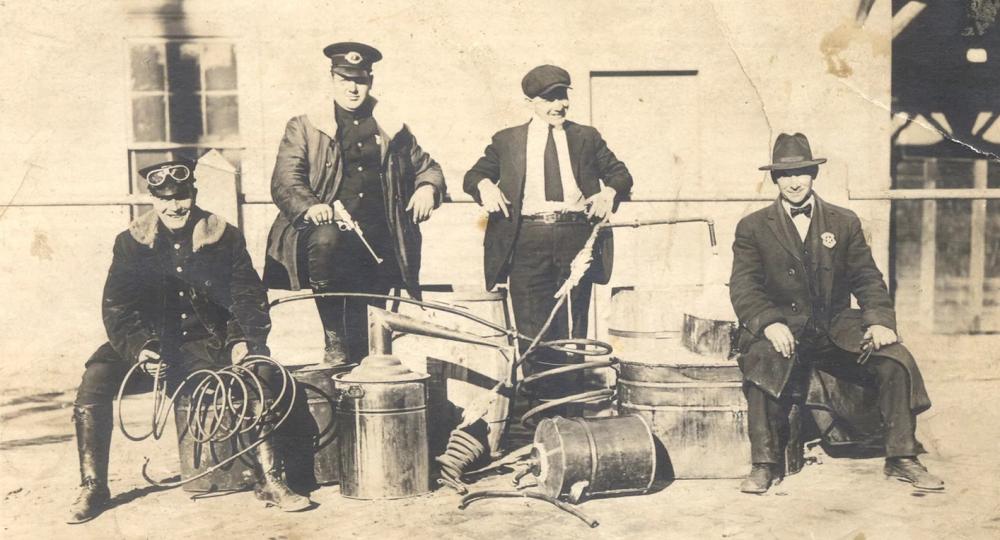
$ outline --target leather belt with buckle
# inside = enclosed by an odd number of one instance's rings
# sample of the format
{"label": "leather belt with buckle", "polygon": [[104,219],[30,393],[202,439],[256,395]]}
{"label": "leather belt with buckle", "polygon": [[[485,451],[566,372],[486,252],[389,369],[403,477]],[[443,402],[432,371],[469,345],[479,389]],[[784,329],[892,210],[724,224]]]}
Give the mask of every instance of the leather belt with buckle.
{"label": "leather belt with buckle", "polygon": [[564,223],[574,222],[583,223],[587,223],[589,220],[585,213],[581,212],[549,212],[547,213],[523,215],[522,218],[527,221],[536,222],[547,224]]}

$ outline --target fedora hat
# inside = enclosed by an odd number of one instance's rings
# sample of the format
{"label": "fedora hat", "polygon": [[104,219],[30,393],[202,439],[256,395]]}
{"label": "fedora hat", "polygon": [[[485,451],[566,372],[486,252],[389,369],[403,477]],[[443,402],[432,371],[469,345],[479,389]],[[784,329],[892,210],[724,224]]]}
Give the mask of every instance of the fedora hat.
{"label": "fedora hat", "polygon": [[771,164],[759,167],[759,170],[785,170],[803,168],[821,164],[826,162],[827,158],[814,158],[807,138],[803,133],[796,133],[792,135],[782,133],[776,138],[773,149]]}

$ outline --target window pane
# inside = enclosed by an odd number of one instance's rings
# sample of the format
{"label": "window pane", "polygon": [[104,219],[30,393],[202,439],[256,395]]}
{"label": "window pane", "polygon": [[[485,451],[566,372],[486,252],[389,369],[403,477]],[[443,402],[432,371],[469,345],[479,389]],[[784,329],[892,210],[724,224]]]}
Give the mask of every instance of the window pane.
{"label": "window pane", "polygon": [[191,93],[201,89],[200,78],[199,57],[202,48],[201,44],[195,43],[172,42],[166,44],[167,58],[167,69],[169,88],[172,93]]}
{"label": "window pane", "polygon": [[142,45],[133,45],[130,50],[132,90],[147,91],[164,90],[164,61],[161,47],[157,45],[146,44]]}
{"label": "window pane", "polygon": [[176,142],[198,142],[203,132],[202,125],[201,105],[200,96],[196,94],[171,94],[170,99],[170,125],[171,141]]}
{"label": "window pane", "polygon": [[230,44],[212,43],[206,43],[204,52],[201,61],[205,73],[206,89],[211,90],[235,90],[237,86],[236,62],[234,46]]}
{"label": "window pane", "polygon": [[147,166],[172,159],[172,157],[168,151],[133,151],[132,153],[134,168],[132,172],[132,179],[133,193],[139,193],[144,194],[148,193],[148,188],[144,179],[139,176],[138,171]]}
{"label": "window pane", "polygon": [[974,162],[969,160],[941,159],[938,163],[939,176],[936,186],[943,189],[946,188],[952,189],[957,188],[973,188],[973,168]]}
{"label": "window pane", "polygon": [[208,135],[214,138],[221,139],[227,139],[236,137],[239,133],[238,118],[238,105],[236,96],[211,96],[206,99],[207,112],[206,119],[207,124],[206,129]]}
{"label": "window pane", "polygon": [[164,101],[162,96],[142,96],[132,98],[133,140],[139,142],[164,141],[166,137],[165,130],[165,120]]}

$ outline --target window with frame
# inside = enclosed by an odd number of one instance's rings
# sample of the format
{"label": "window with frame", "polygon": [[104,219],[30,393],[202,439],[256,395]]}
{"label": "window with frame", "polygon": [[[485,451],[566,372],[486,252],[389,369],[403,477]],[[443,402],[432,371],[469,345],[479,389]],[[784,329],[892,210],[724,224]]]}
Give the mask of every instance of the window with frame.
{"label": "window with frame", "polygon": [[217,149],[239,172],[242,147],[239,132],[239,100],[235,43],[229,40],[211,38],[163,39],[130,40],[128,44],[130,133],[128,151],[132,193],[144,193],[148,190],[136,171],[147,165],[161,161],[178,158],[197,159],[210,149]]}

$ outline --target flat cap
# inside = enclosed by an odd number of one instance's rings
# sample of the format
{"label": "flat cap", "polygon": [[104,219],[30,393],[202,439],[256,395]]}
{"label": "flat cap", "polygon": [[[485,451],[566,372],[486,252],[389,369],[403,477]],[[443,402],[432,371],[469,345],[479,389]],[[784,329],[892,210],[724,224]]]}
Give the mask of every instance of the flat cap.
{"label": "flat cap", "polygon": [[532,98],[545,94],[558,87],[570,87],[571,81],[569,73],[562,68],[552,65],[541,65],[534,68],[527,73],[522,80],[522,90],[527,97]]}

